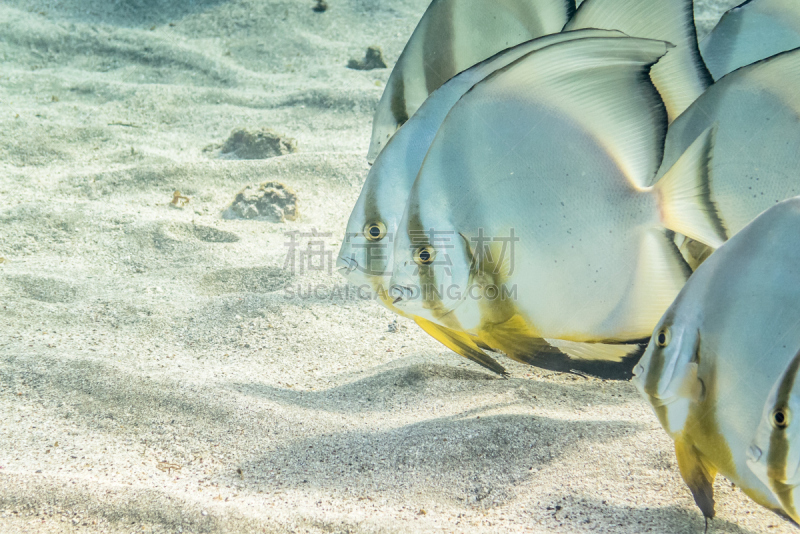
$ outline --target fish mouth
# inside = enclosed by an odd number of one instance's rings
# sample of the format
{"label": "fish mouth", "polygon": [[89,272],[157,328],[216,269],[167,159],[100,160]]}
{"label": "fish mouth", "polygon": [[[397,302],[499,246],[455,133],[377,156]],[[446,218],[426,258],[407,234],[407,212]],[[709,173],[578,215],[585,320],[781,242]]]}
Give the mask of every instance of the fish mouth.
{"label": "fish mouth", "polygon": [[635,381],[644,375],[645,370],[644,366],[640,363],[638,363],[632,372],[633,378],[631,379]]}
{"label": "fish mouth", "polygon": [[337,271],[345,277],[357,270],[358,270],[359,266],[357,261],[353,258],[348,258],[340,256],[337,259]]}
{"label": "fish mouth", "polygon": [[763,454],[763,452],[761,448],[754,444],[752,444],[747,451],[747,460],[752,464],[758,464]]}
{"label": "fish mouth", "polygon": [[392,304],[396,305],[400,303],[407,303],[415,298],[415,294],[412,288],[407,286],[403,286],[395,284],[390,288],[389,293],[389,297],[393,300]]}

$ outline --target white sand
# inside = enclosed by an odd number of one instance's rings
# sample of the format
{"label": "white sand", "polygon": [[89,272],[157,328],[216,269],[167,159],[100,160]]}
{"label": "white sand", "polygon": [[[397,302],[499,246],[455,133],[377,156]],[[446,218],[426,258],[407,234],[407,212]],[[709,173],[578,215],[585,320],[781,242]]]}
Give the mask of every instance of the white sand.
{"label": "white sand", "polygon": [[[351,207],[365,177],[371,115],[390,71],[357,72],[343,66],[377,43],[393,65],[427,1],[330,0],[326,14],[313,13],[312,1],[6,0],[0,6],[0,230],[0,402],[0,532],[664,532],[701,532],[703,521],[677,471],[671,443],[631,385],[551,374],[501,359],[513,376],[503,381],[450,352],[403,320],[397,333],[386,328],[395,318],[376,304],[327,294],[343,282],[334,272],[292,273],[284,267],[287,230],[331,232],[326,248],[335,254]],[[221,212],[244,185],[275,178],[296,189],[302,217],[286,224],[221,220]],[[215,160],[202,148],[223,141],[235,127],[269,127],[297,139],[300,153],[264,161]],[[757,506],[721,477],[717,482],[718,515],[711,532],[794,532],[787,523]],[[326,287],[318,297],[288,297],[282,287],[287,283]],[[192,198],[185,210],[167,207],[175,188]],[[705,4],[702,20],[707,31],[721,11]],[[179,471],[159,471],[161,461],[181,466]]]}

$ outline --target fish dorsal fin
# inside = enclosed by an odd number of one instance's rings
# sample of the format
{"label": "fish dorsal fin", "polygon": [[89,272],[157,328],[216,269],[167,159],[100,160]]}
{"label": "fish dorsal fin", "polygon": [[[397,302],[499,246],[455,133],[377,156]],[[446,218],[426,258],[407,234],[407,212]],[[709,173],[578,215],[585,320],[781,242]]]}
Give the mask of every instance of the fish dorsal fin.
{"label": "fish dorsal fin", "polygon": [[712,126],[702,133],[678,160],[672,168],[655,184],[654,189],[657,194],[662,223],[671,230],[696,240],[712,248],[717,248],[728,239],[727,231],[719,215],[711,194],[712,190],[711,161],[716,127]]}
{"label": "fish dorsal fin", "polygon": [[796,0],[752,0],[733,8],[724,14],[715,28],[700,44],[700,50],[707,66],[716,81],[736,69],[785,51],[800,47],[800,3]]}
{"label": "fish dorsal fin", "polygon": [[713,483],[717,473],[717,469],[705,459],[695,447],[681,438],[675,440],[675,449],[678,466],[682,477],[690,489],[697,505],[706,518],[713,518],[715,514],[715,504],[713,490]]}
{"label": "fish dorsal fin", "polygon": [[585,29],[554,34],[534,39],[504,50],[485,60],[478,63],[456,75],[431,94],[410,119],[408,123],[422,121],[432,123],[436,129],[448,112],[463,94],[489,75],[530,53],[566,41],[594,37],[627,37],[624,33],[612,30]]}
{"label": "fish dorsal fin", "polygon": [[367,158],[371,163],[401,125],[410,118],[432,92],[453,76],[500,51],[531,39],[560,32],[575,10],[575,0],[442,0],[433,0],[421,18],[394,67],[373,118],[373,131]]}
{"label": "fish dorsal fin", "polygon": [[505,368],[489,356],[484,353],[467,334],[446,328],[426,320],[418,316],[412,318],[424,331],[455,352],[488,369],[502,376],[508,375]]}
{"label": "fish dorsal fin", "polygon": [[573,19],[565,26],[565,30],[588,28],[616,29],[634,37],[662,40],[672,43],[676,48],[653,68],[651,77],[663,98],[669,114],[670,123],[678,117],[690,104],[696,100],[713,81],[701,57],[697,42],[692,0],[584,0]]}
{"label": "fish dorsal fin", "polygon": [[453,110],[475,104],[505,101],[525,112],[537,105],[567,116],[587,131],[611,156],[628,179],[637,186],[649,183],[656,172],[661,160],[667,125],[666,111],[657,91],[647,76],[651,66],[667,52],[669,45],[661,41],[620,37],[607,38],[590,38],[567,41],[533,52],[489,76],[465,95]]}
{"label": "fish dorsal fin", "polygon": [[[466,92],[479,82],[495,71],[534,51],[569,40],[591,37],[624,37],[624,33],[616,31],[589,29],[554,34],[531,40],[500,52],[456,75],[431,94],[400,130],[387,142],[386,147],[376,159],[373,168],[380,168],[383,164],[395,169],[399,158],[406,162],[409,170],[414,169],[418,171],[435,135],[450,110]],[[399,179],[413,180],[416,175],[415,171],[413,176],[400,173]],[[398,173],[394,172],[380,173],[384,177],[398,178]]]}

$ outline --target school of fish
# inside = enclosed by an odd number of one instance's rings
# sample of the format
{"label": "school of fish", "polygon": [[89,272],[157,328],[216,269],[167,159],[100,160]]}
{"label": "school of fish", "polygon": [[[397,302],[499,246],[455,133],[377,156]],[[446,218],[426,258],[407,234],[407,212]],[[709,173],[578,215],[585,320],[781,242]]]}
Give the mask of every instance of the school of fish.
{"label": "school of fish", "polygon": [[373,293],[386,308],[413,321],[449,349],[500,375],[507,374],[497,354],[549,370],[633,381],[674,443],[678,468],[706,522],[715,516],[713,482],[720,473],[756,502],[792,522],[800,523],[800,136],[800,3],[796,0],[749,0],[727,12],[704,41],[697,43],[693,0],[565,0],[432,0],[397,61],[375,113],[368,158],[372,165],[348,223],[336,266],[349,282]]}

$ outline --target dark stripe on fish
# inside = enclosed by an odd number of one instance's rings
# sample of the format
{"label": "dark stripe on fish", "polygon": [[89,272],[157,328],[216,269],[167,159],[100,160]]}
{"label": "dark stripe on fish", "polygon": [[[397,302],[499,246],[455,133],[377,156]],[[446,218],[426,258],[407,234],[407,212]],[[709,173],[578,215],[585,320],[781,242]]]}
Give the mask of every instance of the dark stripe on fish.
{"label": "dark stripe on fish", "polygon": [[717,127],[713,125],[710,135],[706,136],[704,149],[705,161],[703,166],[705,175],[702,181],[702,187],[700,191],[703,202],[709,209],[709,215],[714,228],[719,236],[725,241],[730,237],[726,226],[721,216],[720,212],[712,198],[712,185],[713,177],[711,173],[711,169],[713,157],[713,150],[717,131]]}
{"label": "dark stripe on fish", "polygon": [[684,6],[686,11],[685,18],[690,27],[688,30],[690,36],[692,36],[688,43],[692,50],[692,54],[697,71],[704,90],[714,83],[714,79],[707,67],[703,59],[699,49],[699,44],[696,37],[697,33],[695,19],[693,1],[691,2],[684,2]]}
{"label": "dark stripe on fish", "polygon": [[405,98],[405,83],[402,76],[397,76],[394,81],[394,85],[392,89],[391,104],[391,112],[398,126],[398,128],[408,121],[409,117]]}
{"label": "dark stripe on fish", "polygon": [[565,4],[567,16],[566,17],[566,21],[569,21],[574,15],[577,9],[575,0],[565,0]]}
{"label": "dark stripe on fish", "polygon": [[455,33],[453,11],[454,3],[444,3],[448,10],[435,19],[442,22],[441,26],[428,25],[423,44],[423,62],[425,83],[428,94],[432,93],[458,72],[455,66],[455,55],[457,51],[455,47]]}

